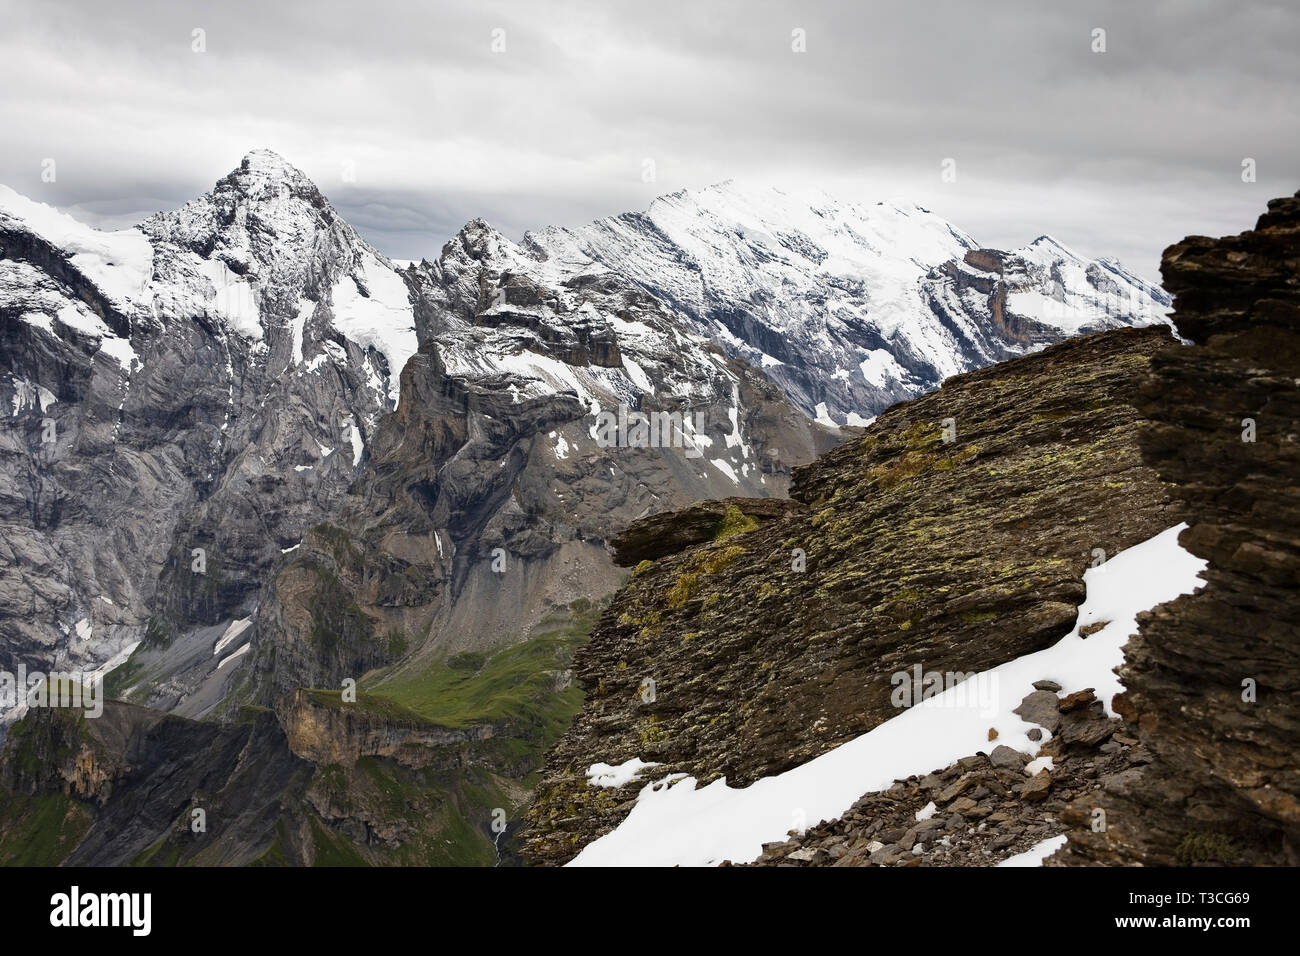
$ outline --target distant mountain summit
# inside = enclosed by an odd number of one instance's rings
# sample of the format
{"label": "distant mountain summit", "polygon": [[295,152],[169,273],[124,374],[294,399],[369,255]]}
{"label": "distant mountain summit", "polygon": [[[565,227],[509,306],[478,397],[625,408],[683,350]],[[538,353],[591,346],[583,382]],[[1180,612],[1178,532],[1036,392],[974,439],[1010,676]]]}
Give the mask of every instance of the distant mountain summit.
{"label": "distant mountain summit", "polygon": [[[0,186],[0,400],[9,409],[0,456],[0,517],[8,547],[0,556],[0,666],[99,668],[121,664],[150,633],[159,641],[190,624],[214,624],[250,613],[267,569],[334,505],[361,465],[369,438],[397,400],[399,372],[418,346],[413,309],[403,276],[339,217],[307,177],[272,152],[254,151],[207,194],[129,229],[104,233]],[[173,693],[173,704],[197,691],[198,676]],[[218,661],[199,659],[195,674],[216,675]],[[201,552],[206,573],[190,573]],[[219,684],[236,668],[223,667]]]}
{"label": "distant mountain summit", "polygon": [[946,377],[1033,350],[1068,336],[1118,327],[1167,323],[1168,295],[1111,260],[1087,260],[1046,235],[1012,253],[992,250],[930,211],[906,200],[865,205],[842,202],[822,193],[802,195],[726,182],[698,191],[684,190],[656,199],[645,213],[626,213],[574,229],[550,228],[529,234],[523,243],[537,255],[571,270],[598,265],[625,274],[679,311],[694,332],[720,341],[729,353],[761,367],[806,414],[832,424],[862,424],[892,403],[933,389]]}

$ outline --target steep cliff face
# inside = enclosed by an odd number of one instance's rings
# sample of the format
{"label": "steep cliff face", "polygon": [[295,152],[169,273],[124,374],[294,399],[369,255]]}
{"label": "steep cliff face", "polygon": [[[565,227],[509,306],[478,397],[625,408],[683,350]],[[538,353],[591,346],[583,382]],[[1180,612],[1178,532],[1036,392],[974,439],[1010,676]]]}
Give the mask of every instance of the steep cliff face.
{"label": "steep cliff face", "polygon": [[306,177],[273,154],[257,150],[207,195],[128,230],[105,234],[0,187],[0,395],[11,411],[0,422],[0,665],[90,670],[119,664],[142,643],[179,649],[141,696],[159,708],[207,709],[239,664],[220,668],[205,630],[249,615],[271,566],[338,502],[364,456],[364,442],[396,397],[398,372],[418,343],[405,280],[341,220]]}
{"label": "steep cliff face", "polygon": [[[527,857],[538,863],[562,863],[628,814],[641,784],[602,788],[588,783],[590,766],[639,759],[656,763],[655,779],[678,773],[739,787],[806,762],[898,714],[891,675],[911,671],[974,672],[1044,648],[1069,632],[1084,594],[1083,569],[1178,523],[1181,507],[1141,457],[1135,391],[1153,355],[1173,344],[1167,329],[1109,332],[1053,346],[1040,353],[951,379],[938,392],[888,410],[862,435],[796,472],[787,514],[746,517],[742,501],[708,525],[690,510],[676,528],[670,515],[645,520],[653,535],[631,529],[618,539],[647,557],[616,597],[574,665],[588,696],[582,712],[549,757],[526,837]],[[666,555],[650,542],[657,536],[685,549]]]}
{"label": "steep cliff face", "polygon": [[[542,265],[480,221],[470,222],[435,262],[401,271],[359,237],[304,174],[273,153],[257,149],[204,196],[129,229],[106,234],[0,187],[0,400],[12,413],[0,419],[0,665],[118,669],[116,691],[157,709],[198,717],[361,672],[404,656],[362,644],[400,632],[413,651],[434,628],[481,646],[519,640],[550,606],[607,593],[618,583],[601,543],[610,529],[652,510],[727,493],[783,494],[789,469],[832,444],[838,436],[805,420],[762,375],[681,328],[667,308],[630,281],[607,271]],[[303,640],[304,610],[332,580],[355,584],[311,530],[329,515],[374,559],[355,603],[374,613],[305,623],[342,632],[323,649]],[[621,408],[670,413],[700,432],[690,450],[679,433],[669,448],[604,448],[594,438],[594,416]],[[301,558],[282,588],[295,612],[259,611],[282,568]],[[272,626],[283,641],[277,683],[267,690],[264,631]],[[496,547],[510,552],[513,574],[485,571]],[[409,393],[399,409],[401,373],[410,363]]]}
{"label": "steep cliff face", "polygon": [[[1300,772],[1295,757],[1300,740],[1300,635],[1297,623],[1297,596],[1300,585],[1300,445],[1300,195],[1272,201],[1254,230],[1220,240],[1194,236],[1166,249],[1162,269],[1167,288],[1174,294],[1176,325],[1195,345],[1154,356],[1138,407],[1154,424],[1143,432],[1142,456],[1185,504],[1191,527],[1181,535],[1184,547],[1209,561],[1205,589],[1155,609],[1129,643],[1121,676],[1126,689],[1114,705],[1155,758],[1140,774],[1118,777],[1076,804],[1069,846],[1054,858],[1060,863],[1155,864],[1191,863],[1300,863]],[[1107,829],[1097,833],[1087,825],[1096,806],[1106,809]]]}

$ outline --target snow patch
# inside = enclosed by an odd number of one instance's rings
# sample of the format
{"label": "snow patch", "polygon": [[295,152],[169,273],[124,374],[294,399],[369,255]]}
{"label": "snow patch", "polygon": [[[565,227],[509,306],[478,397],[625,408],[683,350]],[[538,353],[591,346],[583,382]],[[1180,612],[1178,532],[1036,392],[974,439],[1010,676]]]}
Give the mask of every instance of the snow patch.
{"label": "snow patch", "polygon": [[250,615],[249,617],[232,621],[215,644],[213,650],[213,656],[217,655],[240,635],[251,626],[253,619]]}
{"label": "snow patch", "polygon": [[716,468],[727,476],[734,484],[740,484],[739,478],[733,466],[728,462],[722,459],[710,459],[710,463]]}
{"label": "snow patch", "polygon": [[97,230],[48,205],[30,200],[6,186],[0,185],[0,224],[16,227],[25,227],[65,253],[73,264],[111,300],[125,311],[149,307],[148,289],[153,271],[153,247],[148,238],[137,228],[108,232]]}
{"label": "snow patch", "polygon": [[591,765],[587,773],[590,786],[606,788],[616,788],[638,780],[642,770],[660,765],[653,762],[647,762],[635,757],[616,766],[604,763],[596,763]]}
{"label": "snow patch", "polygon": [[1041,866],[1046,858],[1066,844],[1068,838],[1063,834],[1042,841],[1023,853],[1010,857],[995,865],[999,867],[1034,867]]}
{"label": "snow patch", "polygon": [[889,351],[882,349],[874,349],[868,352],[867,356],[860,364],[860,368],[866,381],[878,387],[884,388],[889,381],[900,382],[904,381],[908,374],[897,362]]}
{"label": "snow patch", "polygon": [[[335,327],[352,341],[363,347],[370,347],[384,355],[388,366],[388,398],[395,406],[400,392],[400,375],[408,359],[417,352],[418,345],[407,286],[399,273],[385,265],[372,255],[364,254],[354,274],[343,275],[331,291]],[[368,296],[362,294],[361,285],[365,286]]]}
{"label": "snow patch", "polygon": [[242,646],[238,649],[218,662],[217,669],[219,670],[229,663],[239,658],[243,655],[248,652],[251,647],[251,643]]}

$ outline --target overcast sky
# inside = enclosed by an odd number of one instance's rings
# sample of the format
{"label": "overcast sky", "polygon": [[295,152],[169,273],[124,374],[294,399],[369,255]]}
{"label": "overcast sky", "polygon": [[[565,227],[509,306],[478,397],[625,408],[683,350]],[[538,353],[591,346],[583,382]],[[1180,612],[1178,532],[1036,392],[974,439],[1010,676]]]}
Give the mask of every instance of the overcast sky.
{"label": "overcast sky", "polygon": [[[572,224],[646,206],[656,195],[732,178],[867,200],[904,197],[925,205],[992,247],[1014,248],[1046,232],[1092,256],[1111,254],[1155,278],[1161,249],[1188,233],[1219,235],[1251,227],[1267,199],[1300,189],[1300,4],[1292,2],[1029,2],[678,2],[477,2],[129,3],[0,1],[0,183],[103,224],[125,224],[203,193],[252,147],[273,148],[312,177],[344,216],[384,252],[399,258],[431,257],[466,220],[480,215],[513,237],[546,224]],[[1242,161],[1256,160],[1257,182],[1242,182]],[[941,181],[942,163],[955,159],[956,181]],[[45,159],[55,159],[56,182],[40,178]],[[1098,28],[1105,30],[1105,53],[1092,52]],[[803,30],[805,53],[792,50],[794,30]],[[654,161],[654,182],[644,182],[645,160]]]}

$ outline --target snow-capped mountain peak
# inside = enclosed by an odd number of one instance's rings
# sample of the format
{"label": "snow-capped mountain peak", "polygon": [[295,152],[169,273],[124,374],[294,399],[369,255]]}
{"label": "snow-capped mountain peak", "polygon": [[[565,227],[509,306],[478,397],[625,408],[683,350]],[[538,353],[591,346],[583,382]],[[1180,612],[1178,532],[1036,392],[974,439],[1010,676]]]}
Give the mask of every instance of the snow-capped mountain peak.
{"label": "snow-capped mountain peak", "polygon": [[141,226],[158,248],[172,251],[155,259],[155,272],[194,292],[189,313],[215,311],[232,331],[259,341],[268,331],[274,337],[291,339],[289,368],[312,362],[313,352],[331,358],[323,342],[315,349],[303,339],[304,329],[319,305],[329,310],[320,331],[332,327],[363,350],[371,349],[384,357],[383,368],[371,361],[367,372],[390,404],[396,402],[401,368],[419,346],[408,290],[399,270],[343,220],[307,176],[271,150],[253,150],[208,193],[175,210],[150,217]]}
{"label": "snow-capped mountain peak", "polygon": [[524,245],[540,258],[591,271],[608,270],[626,275],[674,308],[688,327],[764,370],[808,416],[841,424],[861,424],[894,402],[931,389],[948,376],[1032,350],[1068,335],[1118,326],[1162,323],[1170,299],[1159,289],[1109,260],[1090,261],[1047,235],[1012,253],[983,249],[974,238],[930,210],[903,198],[869,204],[841,201],[824,193],[798,193],[728,180],[697,191],[685,189],[655,199],[644,212],[610,217],[576,228],[549,228],[527,235]]}

